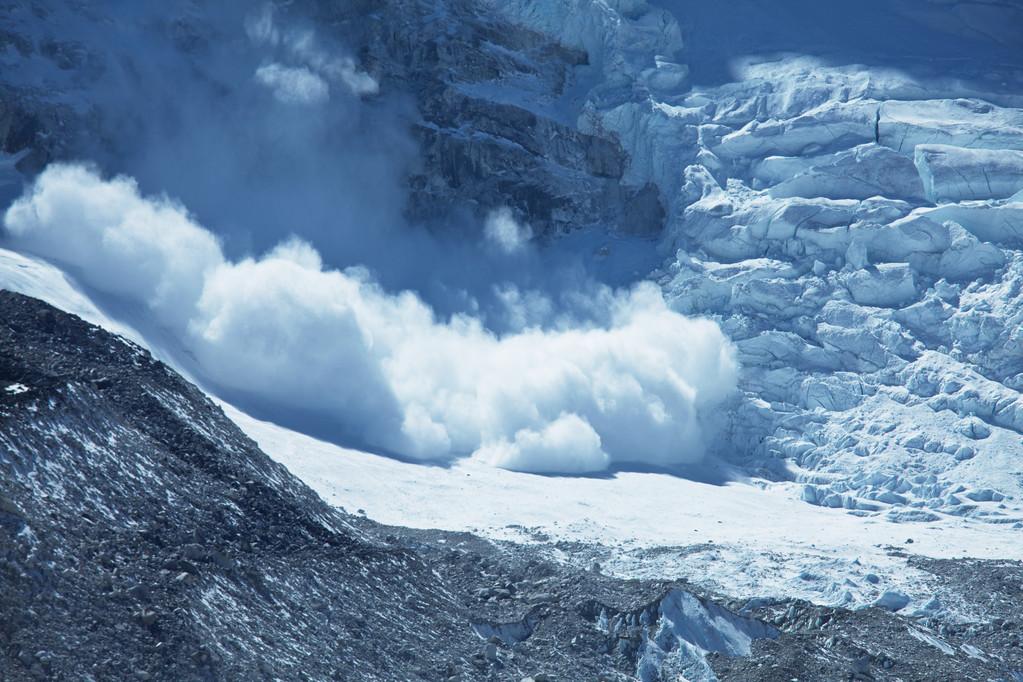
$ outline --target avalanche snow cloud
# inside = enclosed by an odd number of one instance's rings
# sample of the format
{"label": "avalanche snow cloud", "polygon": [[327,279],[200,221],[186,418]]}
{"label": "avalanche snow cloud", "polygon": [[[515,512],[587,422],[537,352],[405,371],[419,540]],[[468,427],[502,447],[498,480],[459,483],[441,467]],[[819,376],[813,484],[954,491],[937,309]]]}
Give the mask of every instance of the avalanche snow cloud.
{"label": "avalanche snow cloud", "polygon": [[415,293],[387,293],[363,268],[325,269],[318,253],[304,241],[288,240],[257,259],[227,260],[216,237],[190,217],[184,207],[165,197],[143,197],[130,177],[103,178],[93,169],[78,165],[52,165],[5,214],[5,226],[14,246],[71,267],[87,285],[122,299],[141,303],[197,360],[204,379],[222,389],[239,392],[286,409],[307,411],[333,420],[362,444],[417,460],[441,460],[470,454],[498,466],[523,471],[569,473],[597,472],[622,461],[666,466],[695,462],[703,455],[706,419],[735,389],[737,368],[733,348],[714,322],[684,317],[668,308],[656,286],[642,283],[627,291],[598,290],[607,318],[594,322],[531,327],[499,337],[476,318],[462,313],[442,321]]}

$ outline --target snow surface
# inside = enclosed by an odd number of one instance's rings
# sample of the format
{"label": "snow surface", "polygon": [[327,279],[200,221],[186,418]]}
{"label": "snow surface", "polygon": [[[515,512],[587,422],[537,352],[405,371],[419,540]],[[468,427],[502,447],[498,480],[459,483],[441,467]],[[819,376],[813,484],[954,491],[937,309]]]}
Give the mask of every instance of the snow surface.
{"label": "snow surface", "polygon": [[[1023,559],[1018,528],[950,516],[925,524],[899,524],[880,517],[868,518],[799,501],[800,485],[752,480],[718,485],[660,473],[621,472],[609,477],[548,477],[498,469],[467,459],[448,467],[412,465],[394,459],[343,448],[252,418],[225,404],[226,413],[272,457],[282,463],[331,503],[389,525],[477,532],[491,538],[536,543],[540,537],[605,545],[615,549],[603,569],[624,575],[679,576],[739,596],[793,596],[816,602],[856,607],[873,604],[886,590],[901,590],[922,605],[940,589],[923,573],[907,568],[905,559],[892,553],[892,547],[934,557],[968,557]],[[882,577],[876,584],[866,578],[871,573]]]}

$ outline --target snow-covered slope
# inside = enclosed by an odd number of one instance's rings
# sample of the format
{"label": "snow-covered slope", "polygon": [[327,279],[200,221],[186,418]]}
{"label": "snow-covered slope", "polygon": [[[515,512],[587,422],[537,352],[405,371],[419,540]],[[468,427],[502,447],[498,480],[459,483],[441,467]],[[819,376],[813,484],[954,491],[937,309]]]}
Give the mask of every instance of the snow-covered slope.
{"label": "snow-covered slope", "polygon": [[[412,174],[410,208],[426,217],[451,201],[480,209],[500,200],[549,234],[595,224],[620,234],[657,234],[663,266],[645,277],[656,281],[677,312],[714,318],[737,346],[741,364],[739,397],[728,407],[729,429],[714,451],[735,481],[722,486],[656,473],[620,473],[600,479],[543,478],[464,463],[447,468],[425,467],[337,448],[231,412],[251,435],[331,501],[388,523],[461,529],[529,539],[515,524],[557,538],[619,545],[604,563],[623,573],[679,570],[740,594],[789,594],[824,603],[870,604],[890,588],[906,591],[919,606],[939,589],[887,546],[932,556],[1023,557],[1023,56],[1015,2],[844,3],[833,15],[813,2],[785,2],[766,14],[762,3],[694,3],[682,0],[451,1],[414,3],[413,12],[385,2],[361,32],[350,21],[362,4],[317,17],[358,44],[382,87],[406,88],[418,107],[415,129],[422,162]],[[0,284],[33,294],[110,326],[86,296],[38,262],[0,253]],[[29,60],[75,93],[82,85],[53,65],[60,57],[39,50]],[[45,107],[33,110],[38,127],[58,128]],[[681,545],[691,561],[645,549]],[[57,134],[35,145],[58,159]],[[12,127],[4,151],[23,140]]]}
{"label": "snow-covered slope", "polygon": [[[264,491],[250,476],[229,473],[242,453],[265,470],[268,460],[199,392],[139,350],[33,301],[5,295],[8,335],[19,335],[5,347],[5,443],[0,458],[14,469],[2,511],[7,527],[24,528],[3,560],[16,569],[53,553],[43,573],[60,587],[35,596],[26,626],[3,632],[15,645],[0,666],[19,680],[46,673],[63,680],[85,659],[94,671],[109,670],[105,652],[114,648],[161,679],[173,670],[205,669],[213,677],[257,664],[254,649],[223,644],[258,638],[275,652],[274,665],[309,672],[336,665],[331,656],[310,660],[309,638],[326,636],[317,653],[343,646],[340,665],[356,669],[372,660],[374,673],[390,679],[415,647],[430,646],[431,661],[471,649],[477,638],[490,640],[484,651],[445,669],[561,670],[568,676],[618,668],[618,679],[662,680],[682,669],[691,680],[772,680],[779,669],[806,679],[830,679],[847,668],[908,671],[918,680],[973,671],[1011,671],[1018,656],[993,656],[1013,635],[999,626],[978,633],[973,623],[1011,612],[1001,596],[1014,582],[1017,562],[986,562],[970,579],[1006,581],[980,600],[903,549],[938,556],[1011,557],[1009,529],[964,521],[913,529],[914,546],[900,543],[899,527],[826,509],[811,511],[787,494],[786,485],[700,483],[662,474],[624,474],[607,479],[547,478],[469,464],[433,469],[339,448],[246,416],[227,405],[228,416],[329,501],[406,528],[381,528],[342,514],[347,531],[358,525],[383,538],[382,563],[347,543],[324,562],[317,559],[332,543],[310,542],[274,504],[292,494],[322,515],[325,506],[278,469]],[[5,252],[0,286],[43,295],[118,329],[59,269]],[[341,612],[363,611],[364,599],[374,600],[374,622],[357,621],[360,638],[331,635]],[[3,574],[14,583],[3,595],[21,611],[24,594],[40,592],[28,573],[16,570]],[[112,548],[99,561],[53,574],[53,567],[91,550],[67,548],[73,543]],[[468,529],[525,545],[519,550],[463,534],[418,533],[408,527]],[[429,576],[400,563],[400,544],[429,557]],[[400,638],[404,646],[378,651],[389,627],[407,628],[417,618],[429,619]],[[211,654],[195,656],[191,622],[198,622]],[[698,595],[707,589],[737,597],[726,607]],[[657,587],[673,578],[689,578],[703,589]],[[890,627],[904,629],[907,615],[915,619],[908,634],[891,640]],[[159,661],[145,653],[156,637],[165,644]],[[164,485],[186,474],[194,476],[180,492]],[[242,533],[221,517],[241,510]],[[67,651],[80,636],[88,643],[74,660]],[[211,508],[218,520],[188,525]],[[814,607],[785,597],[805,598],[839,608]],[[770,666],[766,675],[744,669],[746,656],[754,668]],[[97,543],[97,533],[128,535]],[[267,562],[266,552],[283,552],[281,561]],[[652,579],[626,582],[600,574]],[[117,522],[96,527],[96,514]],[[324,582],[316,573],[342,570]],[[237,488],[204,496],[219,485]],[[74,539],[54,540],[71,527]],[[436,597],[442,607],[421,608]],[[945,655],[933,661],[933,646]]]}

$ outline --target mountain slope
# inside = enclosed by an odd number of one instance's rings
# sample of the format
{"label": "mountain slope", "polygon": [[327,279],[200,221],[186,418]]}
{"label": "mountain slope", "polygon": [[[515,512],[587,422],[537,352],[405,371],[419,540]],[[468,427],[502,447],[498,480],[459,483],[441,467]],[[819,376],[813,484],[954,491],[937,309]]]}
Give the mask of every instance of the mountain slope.
{"label": "mountain slope", "polygon": [[[30,299],[4,292],[0,350],[4,391],[0,433],[4,542],[3,580],[5,680],[40,673],[64,678],[73,669],[100,679],[157,670],[166,678],[297,676],[396,679],[391,672],[410,666],[395,639],[430,653],[436,641],[464,642],[464,634],[451,616],[450,597],[421,560],[405,551],[388,548],[359,532],[248,440],[198,391],[139,348]],[[417,665],[441,664],[425,652]]]}
{"label": "mountain slope", "polygon": [[[632,276],[656,280],[675,310],[716,320],[739,350],[741,395],[729,409],[730,426],[715,453],[758,477],[799,482],[804,502],[901,522],[934,522],[967,517],[1004,525],[1023,523],[1023,430],[1022,297],[1023,145],[1017,36],[999,28],[1019,21],[1019,7],[998,2],[898,3],[876,36],[878,65],[865,57],[862,8],[849,5],[830,18],[801,0],[788,0],[774,17],[745,2],[736,9],[750,24],[731,27],[727,10],[683,1],[496,3],[479,0],[425,0],[414,3],[294,4],[276,8],[276,32],[311,22],[320,37],[348,45],[380,85],[380,98],[409,97],[412,162],[401,161],[404,211],[421,220],[457,206],[477,212],[508,204],[539,231],[557,232],[597,224],[603,233],[659,233],[663,267]],[[245,38],[246,6],[231,4],[226,18],[181,1],[168,18],[120,12],[116,1],[96,13],[42,1],[34,12],[16,3],[4,8],[20,50],[7,53],[8,117],[3,149],[26,173],[45,162],[94,152],[110,169],[141,173],[142,184],[167,174],[166,190],[204,213],[210,203],[240,213],[224,223],[252,220],[245,208],[266,189],[247,187],[243,201],[206,200],[177,173],[145,167],[116,148],[158,144],[166,135],[144,135],[155,116],[110,95],[112,78],[140,94],[153,82],[136,74],[170,63],[174,77],[204,97],[211,82],[223,107],[246,105],[255,65],[278,54]],[[99,27],[111,20],[125,36],[155,40],[164,51],[148,52],[129,40],[110,47]],[[323,139],[301,137],[299,158],[322,146],[332,155],[312,171],[351,163]],[[313,185],[282,157],[287,172],[271,204]],[[931,63],[946,43],[978,60],[951,59],[944,72]],[[191,122],[186,97],[159,103]],[[346,217],[332,210],[323,249]],[[194,156],[186,166],[198,174],[219,166]],[[82,143],[81,127],[96,126],[83,138],[104,140],[102,153]],[[225,175],[248,177],[274,164],[265,163]],[[268,231],[275,236],[294,225],[290,214]],[[597,261],[620,246],[610,241],[588,260]],[[185,136],[173,146],[206,151]],[[43,92],[27,85],[33,78],[52,85]],[[706,43],[719,34],[721,54]],[[382,116],[377,100],[362,105]]]}
{"label": "mountain slope", "polygon": [[684,582],[616,579],[585,563],[600,547],[569,543],[521,545],[491,541],[465,534],[390,528],[332,509],[262,452],[200,392],[138,346],[24,295],[0,291],[0,612],[0,675],[4,680],[213,679],[476,680],[667,680],[680,673],[693,680],[835,679],[849,674],[908,680],[1007,676],[1023,667],[1010,595],[1023,581],[1019,565],[1005,562],[934,562],[921,568],[942,574],[961,593],[985,593],[986,602],[970,597],[973,610],[995,620],[995,626],[953,626],[926,616],[912,621],[881,608],[851,611],[786,600],[758,599],[721,603]]}

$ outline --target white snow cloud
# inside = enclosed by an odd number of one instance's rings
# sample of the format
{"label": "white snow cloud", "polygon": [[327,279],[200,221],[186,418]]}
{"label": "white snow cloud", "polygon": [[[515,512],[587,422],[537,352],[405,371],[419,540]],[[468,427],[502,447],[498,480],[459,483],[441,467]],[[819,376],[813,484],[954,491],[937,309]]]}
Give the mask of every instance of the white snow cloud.
{"label": "white snow cloud", "polygon": [[63,263],[92,287],[146,304],[160,323],[172,329],[198,362],[206,382],[281,408],[307,412],[335,423],[362,444],[422,460],[474,455],[498,466],[536,472],[594,472],[619,461],[669,465],[697,461],[704,451],[703,417],[716,410],[734,389],[737,368],[732,347],[714,322],[683,317],[668,308],[656,286],[647,282],[625,292],[602,289],[597,295],[608,316],[599,323],[564,325],[551,329],[531,324],[505,336],[492,333],[477,318],[462,314],[443,321],[414,293],[387,293],[361,268],[325,269],[315,249],[297,239],[280,245],[261,257],[232,262],[224,257],[215,237],[191,218],[184,208],[165,198],[143,197],[130,178],[101,179],[91,168],[55,164],[5,213],[5,225],[14,246]]}
{"label": "white snow cloud", "polygon": [[360,71],[352,58],[346,57],[333,59],[325,63],[320,67],[325,74],[336,78],[346,85],[353,94],[360,96],[375,94],[379,92],[379,84],[374,78],[364,71]]}
{"label": "white snow cloud", "polygon": [[506,207],[502,207],[489,213],[484,225],[484,235],[489,242],[503,252],[509,254],[520,252],[525,248],[532,236],[532,229],[527,225],[521,224],[515,220],[511,210]]}
{"label": "white snow cloud", "polygon": [[606,470],[611,458],[602,450],[600,437],[587,421],[574,414],[563,414],[540,431],[525,428],[516,433],[513,441],[503,440],[484,444],[475,454],[478,458],[495,466],[512,470],[539,473],[588,473]]}
{"label": "white snow cloud", "polygon": [[246,33],[254,43],[278,49],[292,61],[297,62],[298,66],[287,66],[277,63],[261,66],[256,73],[257,80],[271,88],[278,99],[286,102],[319,103],[329,98],[329,81],[341,84],[351,93],[359,97],[379,93],[379,84],[372,76],[359,69],[352,57],[338,56],[322,47],[313,31],[279,27],[275,21],[273,5],[267,4],[246,18]]}
{"label": "white snow cloud", "polygon": [[22,248],[83,269],[83,276],[96,288],[145,303],[164,320],[181,327],[199,299],[207,273],[223,263],[222,251],[216,237],[193,222],[182,206],[164,197],[141,198],[135,181],[124,176],[105,181],[91,169],[78,165],[54,165],[47,169],[21,199],[7,210],[5,224],[10,234]]}
{"label": "white snow cloud", "polygon": [[256,79],[272,91],[276,99],[287,104],[319,104],[329,100],[329,87],[325,80],[305,67],[290,67],[275,63],[262,65],[256,72]]}
{"label": "white snow cloud", "polygon": [[552,319],[555,315],[555,307],[553,301],[543,293],[533,290],[522,291],[519,287],[509,283],[504,283],[494,287],[494,294],[501,307],[502,316],[509,329],[519,331],[529,328],[543,326],[544,322]]}

